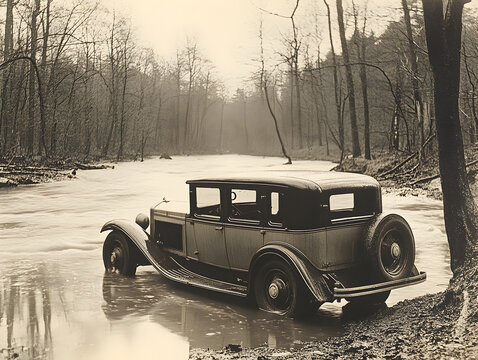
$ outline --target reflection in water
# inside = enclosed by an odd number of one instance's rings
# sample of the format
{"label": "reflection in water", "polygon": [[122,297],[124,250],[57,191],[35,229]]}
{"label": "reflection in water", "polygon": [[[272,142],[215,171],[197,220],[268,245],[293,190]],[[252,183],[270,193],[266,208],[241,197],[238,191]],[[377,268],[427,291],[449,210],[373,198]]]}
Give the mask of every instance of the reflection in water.
{"label": "reflection in water", "polygon": [[[61,288],[56,280],[52,278],[45,264],[40,264],[37,269],[28,266],[15,269],[11,275],[5,276],[0,284],[0,334],[6,337],[6,347],[1,348],[1,353],[5,359],[13,359],[19,356],[31,359],[52,359],[52,353],[51,310],[50,291],[58,292]],[[3,325],[6,325],[6,335],[2,330]],[[0,344],[4,343],[0,338]]]}
{"label": "reflection in water", "polygon": [[342,331],[340,308],[334,311],[322,310],[307,320],[286,319],[273,314],[269,314],[259,310],[240,299],[170,283],[157,274],[141,274],[134,278],[120,277],[114,274],[106,274],[103,280],[103,295],[105,302],[103,310],[107,318],[113,323],[129,316],[139,316],[147,314],[151,320],[160,324],[173,332],[188,337],[191,347],[221,348],[232,343],[248,347],[266,344],[273,347],[290,347],[305,341],[322,339],[327,337],[340,335]]}

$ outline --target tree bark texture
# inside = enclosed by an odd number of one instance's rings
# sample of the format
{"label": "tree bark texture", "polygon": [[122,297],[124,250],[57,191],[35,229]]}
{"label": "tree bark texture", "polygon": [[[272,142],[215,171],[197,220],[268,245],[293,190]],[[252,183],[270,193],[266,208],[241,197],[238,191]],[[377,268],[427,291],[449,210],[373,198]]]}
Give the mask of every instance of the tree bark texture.
{"label": "tree bark texture", "polygon": [[352,71],[350,63],[350,59],[349,55],[348,50],[347,40],[345,36],[345,28],[343,15],[343,11],[342,0],[337,0],[337,13],[339,28],[340,37],[342,46],[342,56],[344,60],[345,64],[347,85],[349,105],[350,120],[351,124],[352,142],[352,152],[354,157],[360,156],[361,154],[358,130],[356,110],[355,101],[355,94]]}
{"label": "tree bark texture", "polygon": [[459,99],[460,79],[460,57],[463,7],[467,0],[449,0],[444,9],[442,1],[434,0],[422,0],[423,6],[429,58],[433,73],[435,84],[434,90],[435,108],[440,170],[443,197],[445,224],[451,256],[451,268],[455,276],[459,273],[463,266],[476,255],[476,240],[478,228],[478,212],[471,193],[467,178],[458,103]]}

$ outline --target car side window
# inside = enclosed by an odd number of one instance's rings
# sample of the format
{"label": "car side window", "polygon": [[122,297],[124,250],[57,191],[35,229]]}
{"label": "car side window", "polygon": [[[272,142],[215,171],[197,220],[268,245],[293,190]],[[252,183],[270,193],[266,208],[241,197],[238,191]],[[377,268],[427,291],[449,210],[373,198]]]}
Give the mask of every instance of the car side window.
{"label": "car side window", "polygon": [[231,205],[229,217],[232,221],[245,222],[259,224],[262,214],[260,207],[258,203],[258,195],[256,190],[244,189],[236,189],[232,188],[231,191]]}
{"label": "car side window", "polygon": [[281,227],[283,222],[281,208],[281,199],[283,198],[283,194],[278,192],[271,192],[270,195],[270,214],[269,225],[276,227]]}
{"label": "car side window", "polygon": [[220,204],[221,200],[220,193],[220,189],[212,187],[196,187],[196,210],[195,214],[200,216],[209,218],[214,219],[220,219]]}

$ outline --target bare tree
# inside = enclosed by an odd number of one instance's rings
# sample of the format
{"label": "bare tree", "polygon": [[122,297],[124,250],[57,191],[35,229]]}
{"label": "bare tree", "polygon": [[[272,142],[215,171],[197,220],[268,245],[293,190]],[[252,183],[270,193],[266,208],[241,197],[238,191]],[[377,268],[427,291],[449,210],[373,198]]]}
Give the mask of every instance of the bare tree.
{"label": "bare tree", "polygon": [[342,48],[342,56],[344,60],[345,64],[348,94],[349,104],[349,110],[352,136],[352,140],[353,156],[357,157],[361,155],[358,130],[355,101],[355,93],[353,79],[352,69],[350,63],[350,59],[348,49],[347,40],[345,36],[345,28],[343,15],[343,11],[342,0],[336,0],[339,29],[340,36]]}
{"label": "bare tree", "polygon": [[332,32],[331,17],[330,8],[326,0],[323,0],[325,5],[326,5],[327,11],[328,29],[333,65],[334,92],[336,109],[339,138],[339,147],[342,151],[345,145],[344,132],[344,126],[342,121],[341,106],[340,92],[339,88],[338,71],[337,61],[335,52]]}
{"label": "bare tree", "polygon": [[188,42],[186,49],[186,67],[188,74],[188,88],[186,104],[185,117],[184,123],[183,144],[184,148],[187,149],[190,147],[189,143],[190,129],[190,125],[189,121],[192,93],[193,88],[196,77],[199,71],[199,55],[197,46],[196,42],[192,44]]}
{"label": "bare tree", "polygon": [[360,33],[358,26],[358,12],[354,6],[354,17],[355,31],[354,36],[357,49],[358,59],[361,64],[359,65],[360,71],[359,75],[360,75],[363,103],[364,121],[364,155],[365,159],[371,159],[370,140],[370,117],[369,112],[368,89],[366,64],[366,52],[367,44],[366,33],[367,11],[366,5],[364,11],[362,32]]}
{"label": "bare tree", "polygon": [[460,84],[460,58],[463,6],[470,0],[449,0],[445,2],[436,0],[422,0],[423,6],[428,53],[435,84],[434,95],[440,171],[443,196],[445,223],[451,257],[451,269],[456,276],[463,266],[477,257],[478,211],[468,184],[458,103]]}
{"label": "bare tree", "polygon": [[[261,21],[260,26],[259,36],[260,40],[260,78],[264,85],[263,91],[264,91],[266,101],[268,109],[270,114],[273,119],[277,136],[280,143],[282,152],[284,156],[288,160],[286,164],[292,164],[292,159],[287,153],[279,128],[277,119],[274,111],[270,103],[269,92],[268,87],[270,86],[268,83],[268,77],[266,73],[265,66],[264,50],[263,43],[263,38],[262,23]],[[275,100],[275,89],[273,87],[274,96]]]}
{"label": "bare tree", "polygon": [[421,148],[425,141],[424,128],[423,103],[422,95],[419,86],[419,79],[420,75],[418,71],[417,57],[411,23],[409,9],[408,10],[407,0],[402,0],[402,5],[407,34],[408,41],[409,55],[409,59],[411,66],[412,73],[411,75],[411,79],[413,90],[413,97],[416,117],[418,122],[420,138],[419,155],[419,159],[422,160],[422,153]]}
{"label": "bare tree", "polygon": [[[27,146],[27,150],[29,154],[33,154],[35,122],[36,93],[35,81],[35,74],[34,63],[36,63],[37,40],[38,38],[37,19],[40,9],[40,0],[35,0],[34,7],[32,11],[30,27],[30,58],[33,60],[30,66],[29,87],[29,106],[28,115]],[[41,147],[38,151],[41,152]]]}

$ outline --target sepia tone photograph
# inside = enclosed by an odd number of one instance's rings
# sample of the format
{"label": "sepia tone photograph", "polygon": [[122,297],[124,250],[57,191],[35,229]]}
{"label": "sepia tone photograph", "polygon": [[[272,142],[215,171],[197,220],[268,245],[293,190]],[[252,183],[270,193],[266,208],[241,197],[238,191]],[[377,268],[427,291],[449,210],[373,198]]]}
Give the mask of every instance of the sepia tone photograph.
{"label": "sepia tone photograph", "polygon": [[189,359],[193,360],[392,359],[478,359],[478,0],[0,0],[0,360],[74,360]]}

